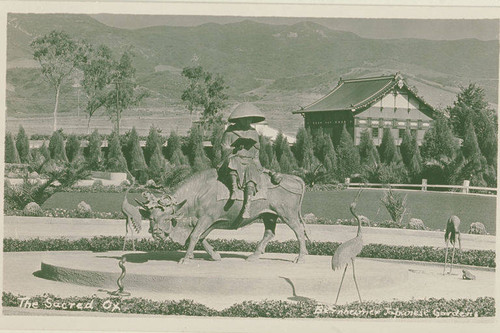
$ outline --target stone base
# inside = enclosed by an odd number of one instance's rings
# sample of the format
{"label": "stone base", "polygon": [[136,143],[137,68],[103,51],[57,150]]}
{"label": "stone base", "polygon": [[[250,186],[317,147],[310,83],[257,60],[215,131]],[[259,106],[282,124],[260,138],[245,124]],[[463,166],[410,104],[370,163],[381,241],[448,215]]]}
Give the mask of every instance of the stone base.
{"label": "stone base", "polygon": [[[157,292],[162,294],[190,298],[200,294],[218,297],[239,295],[273,299],[274,298],[331,300],[335,297],[343,270],[331,271],[331,256],[306,256],[306,263],[294,265],[293,260],[296,256],[292,254],[266,254],[254,262],[246,262],[246,253],[221,253],[222,260],[218,262],[210,261],[206,253],[195,253],[195,259],[185,264],[178,264],[178,260],[184,256],[183,252],[146,253],[140,252],[111,252],[99,253],[82,252],[53,256],[48,256],[42,260],[41,269],[37,276],[47,279],[69,283],[113,290],[117,289],[116,281],[121,273],[118,263],[122,255],[126,256],[126,275],[123,280],[124,288],[134,296],[134,292]],[[363,290],[371,290],[399,285],[408,280],[408,269],[401,265],[394,265],[375,260],[358,258],[355,262],[357,280],[363,296]],[[352,266],[348,267],[341,294],[357,295],[352,277]]]}

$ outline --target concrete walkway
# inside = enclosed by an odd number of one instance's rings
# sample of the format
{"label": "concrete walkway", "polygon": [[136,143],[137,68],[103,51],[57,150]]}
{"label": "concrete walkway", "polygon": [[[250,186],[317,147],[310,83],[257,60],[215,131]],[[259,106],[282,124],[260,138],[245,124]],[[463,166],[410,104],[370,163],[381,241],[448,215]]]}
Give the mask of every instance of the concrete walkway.
{"label": "concrete walkway", "polygon": [[[123,236],[125,232],[125,220],[92,219],[48,218],[11,216],[4,216],[4,238],[28,239],[37,237],[42,239],[63,237],[71,239],[86,238],[97,236]],[[444,231],[423,231],[400,229],[378,228],[363,227],[364,244],[375,243],[391,245],[444,247]],[[357,228],[353,226],[331,225],[307,225],[307,229],[310,239],[314,241],[321,241],[342,242],[355,237]],[[262,237],[264,230],[263,224],[256,223],[238,230],[215,230],[210,234],[209,239],[238,239],[248,241],[259,241]],[[462,234],[462,248],[480,250],[496,250],[496,241],[494,235],[480,235]],[[297,239],[289,227],[278,223],[274,240],[283,241]],[[148,221],[143,221],[143,228],[137,237],[144,238],[150,238],[148,231],[149,225]]]}
{"label": "concrete walkway", "polygon": [[[287,300],[298,300],[306,297],[328,304],[333,304],[343,270],[331,271],[329,256],[306,256],[306,264],[292,264],[293,254],[265,254],[258,262],[250,263],[238,257],[249,253],[234,253],[222,252],[223,258],[221,262],[214,262],[197,259],[186,266],[164,260],[154,260],[143,263],[126,262],[128,274],[124,280],[125,289],[132,293],[132,297],[142,297],[155,300],[166,300],[191,299],[195,301],[220,310],[236,303],[251,300],[259,301],[264,299]],[[367,301],[384,301],[432,298],[474,298],[494,295],[495,281],[495,273],[493,269],[466,267],[478,278],[474,280],[461,280],[461,266],[457,266],[451,275],[442,275],[443,264],[426,263],[392,260],[358,258],[356,261],[357,275],[363,299]],[[103,287],[55,281],[38,277],[42,261],[65,263],[70,267],[81,265],[86,270],[104,269],[118,276],[119,270],[115,259],[128,252],[106,252],[97,254],[83,251],[77,253],[73,252],[58,251],[54,252],[13,252],[4,254],[3,290],[30,297],[47,293],[62,297],[95,295],[104,298],[109,298],[107,291],[117,290],[117,285]],[[198,291],[180,290],[174,293],[152,283],[148,286],[133,285],[132,281],[134,270],[148,275],[152,271],[142,269],[144,265],[155,268],[157,272],[152,274],[180,275],[184,272],[189,272],[188,277],[200,276]],[[266,270],[268,275],[282,276],[276,281],[278,287],[272,294],[265,288],[260,293],[258,288],[254,288],[252,294],[242,290],[238,292],[219,292],[209,288],[202,288],[207,270],[213,271],[218,269],[224,277],[222,287],[227,287],[224,283],[232,278],[234,286],[253,284],[250,280],[260,278],[259,272]],[[350,271],[346,276],[339,304],[354,302],[358,299]],[[90,264],[86,261],[79,263],[78,258],[83,258],[91,256],[103,261],[112,261],[107,268]],[[299,278],[311,273],[310,267],[314,267],[316,271],[312,273],[319,287],[313,288],[307,286],[307,281]],[[369,277],[387,275],[388,272],[395,275],[391,282],[381,279],[374,281],[367,281]],[[226,273],[228,264],[238,271]],[[286,268],[284,272],[280,271],[282,267]],[[136,256],[141,253],[131,253]]]}

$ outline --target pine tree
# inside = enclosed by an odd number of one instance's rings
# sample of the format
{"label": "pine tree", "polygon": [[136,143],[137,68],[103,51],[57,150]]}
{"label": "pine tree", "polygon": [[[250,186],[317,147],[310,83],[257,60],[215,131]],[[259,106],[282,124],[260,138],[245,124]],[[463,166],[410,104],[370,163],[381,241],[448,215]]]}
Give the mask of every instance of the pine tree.
{"label": "pine tree", "polygon": [[402,159],[405,166],[409,169],[413,159],[413,157],[415,154],[416,143],[416,139],[412,136],[409,130],[408,129],[404,132],[400,146],[400,150]]}
{"label": "pine tree", "polygon": [[[167,159],[173,163],[172,158],[172,157],[176,151],[181,150],[182,146],[181,138],[179,137],[175,131],[171,131],[170,135],[167,142],[166,155]],[[176,155],[179,156],[178,152]]]}
{"label": "pine tree", "polygon": [[377,166],[380,162],[380,158],[377,149],[373,143],[369,129],[365,129],[361,134],[360,143],[358,147],[360,156],[361,165],[366,166]]}
{"label": "pine tree", "polygon": [[174,150],[171,157],[170,162],[173,166],[189,166],[189,162],[188,158],[182,151],[181,147],[180,146],[175,150]]}
{"label": "pine tree", "polygon": [[103,169],[103,157],[101,147],[102,141],[97,129],[94,130],[89,139],[88,150],[88,154],[86,157],[86,162],[89,170],[98,171]]}
{"label": "pine tree", "polygon": [[271,162],[270,169],[276,172],[281,172],[280,165],[274,152],[274,149],[273,152]]}
{"label": "pine tree", "polygon": [[273,148],[277,159],[278,161],[279,162],[281,158],[283,146],[283,142],[285,139],[284,135],[283,135],[282,131],[279,131],[278,134],[275,139],[273,144]]}
{"label": "pine tree", "polygon": [[422,156],[424,160],[439,160],[443,158],[450,160],[454,158],[458,148],[458,143],[453,134],[446,120],[443,116],[439,116],[434,122],[432,128],[425,133],[421,149]]}
{"label": "pine tree", "polygon": [[151,126],[150,129],[146,142],[146,144],[144,150],[144,157],[147,165],[150,165],[150,161],[151,157],[156,149],[157,146],[160,146],[160,151],[161,153],[161,148],[163,145],[163,138],[160,136],[159,131],[155,126]]}
{"label": "pine tree", "polygon": [[283,138],[280,150],[281,150],[281,159],[279,160],[280,168],[281,172],[289,174],[293,172],[297,167],[297,163],[288,143],[286,138]]}
{"label": "pine tree", "polygon": [[16,144],[17,152],[18,152],[21,163],[29,163],[30,161],[31,155],[30,157],[29,141],[28,137],[25,132],[24,128],[20,125],[19,130],[19,131],[16,137]]}
{"label": "pine tree", "polygon": [[259,135],[260,148],[259,153],[259,159],[262,166],[267,169],[270,169],[270,165],[271,163],[267,150],[267,146],[269,143],[267,138],[262,135]]}
{"label": "pine tree", "polygon": [[337,163],[338,165],[337,156],[331,138],[327,135],[325,141],[326,142],[325,149],[324,147],[323,154],[324,154],[322,160],[323,160],[323,164],[327,173],[336,173],[337,171]]}
{"label": "pine tree", "polygon": [[167,167],[167,162],[163,155],[161,151],[161,147],[160,145],[156,145],[155,149],[150,157],[150,161],[148,170],[149,176],[149,178],[155,180],[155,182],[159,182],[162,180],[162,176],[165,174]]}
{"label": "pine tree", "polygon": [[109,140],[109,145],[106,163],[106,170],[110,172],[128,172],[127,163],[122,151],[120,140],[119,136],[116,131],[110,135]]}
{"label": "pine tree", "polygon": [[469,121],[469,126],[466,126],[464,137],[464,139],[462,149],[464,157],[467,159],[479,158],[481,156],[481,152],[477,141],[477,137],[474,128],[473,124]]}
{"label": "pine tree", "polygon": [[69,161],[72,162],[76,156],[81,153],[81,143],[77,136],[75,134],[71,134],[68,138],[65,149],[66,149],[66,154]]}
{"label": "pine tree", "polygon": [[127,161],[128,168],[137,179],[139,173],[140,173],[148,168],[145,161],[144,156],[136,129],[134,126],[129,134],[127,142],[125,145],[124,155]]}
{"label": "pine tree", "polygon": [[397,156],[396,147],[393,135],[392,134],[390,128],[384,128],[383,133],[382,141],[380,147],[379,146],[380,156],[381,162],[388,164],[395,161]]}
{"label": "pine tree", "polygon": [[323,163],[324,161],[325,151],[327,143],[326,139],[330,136],[324,134],[323,131],[318,131],[312,136],[313,142],[313,149],[315,157],[321,162]]}
{"label": "pine tree", "polygon": [[217,122],[213,124],[212,129],[211,140],[213,152],[212,161],[212,165],[214,168],[218,166],[222,161],[222,139],[224,134],[225,128],[224,124],[220,122]]}
{"label": "pine tree", "polygon": [[12,163],[19,164],[20,160],[18,152],[15,143],[11,134],[12,133],[7,133],[6,137],[5,138],[5,163]]}
{"label": "pine tree", "polygon": [[204,150],[203,143],[203,138],[199,127],[195,125],[191,128],[188,143],[188,150],[189,154],[188,157],[194,172],[198,172],[210,168],[210,161],[206,155]]}
{"label": "pine tree", "polygon": [[338,147],[337,152],[338,171],[340,179],[344,179],[351,176],[353,174],[359,172],[360,168],[360,157],[357,148],[354,144],[353,140],[351,136],[348,132],[344,124],[340,138]]}
{"label": "pine tree", "polygon": [[46,160],[49,160],[50,158],[50,153],[45,140],[44,140],[41,147],[40,146],[39,151]]}
{"label": "pine tree", "polygon": [[317,160],[314,155],[314,150],[312,138],[310,132],[303,128],[298,130],[296,144],[295,146],[296,156],[299,166],[307,170],[311,170]]}
{"label": "pine tree", "polygon": [[61,132],[59,131],[54,131],[50,139],[49,145],[49,149],[51,160],[67,162],[68,160],[67,156],[66,155],[64,144],[64,140]]}

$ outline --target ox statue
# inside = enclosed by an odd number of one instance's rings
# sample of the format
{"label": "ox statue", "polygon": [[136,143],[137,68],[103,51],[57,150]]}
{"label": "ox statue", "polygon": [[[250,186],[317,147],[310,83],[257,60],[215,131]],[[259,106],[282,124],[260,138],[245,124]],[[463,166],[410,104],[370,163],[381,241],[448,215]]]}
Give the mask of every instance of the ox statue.
{"label": "ox statue", "polygon": [[303,262],[307,252],[305,240],[307,236],[304,223],[301,214],[301,207],[306,185],[298,176],[284,175],[279,185],[274,185],[270,182],[266,184],[267,195],[259,199],[255,199],[252,205],[249,218],[243,218],[241,214],[243,201],[239,200],[222,200],[217,192],[227,187],[221,184],[215,169],[210,169],[193,175],[181,184],[172,196],[166,195],[160,199],[150,194],[146,194],[147,203],[142,203],[142,208],[147,211],[145,215],[150,221],[149,231],[155,240],[164,240],[168,238],[182,245],[188,244],[187,252],[179,263],[185,263],[193,259],[195,246],[200,241],[212,260],[221,260],[220,254],[213,249],[206,239],[210,232],[216,229],[235,230],[250,224],[259,219],[263,220],[265,228],[264,235],[253,254],[249,256],[246,260],[256,260],[264,253],[267,244],[274,236],[278,217],[293,230],[299,242],[299,253],[294,262]]}

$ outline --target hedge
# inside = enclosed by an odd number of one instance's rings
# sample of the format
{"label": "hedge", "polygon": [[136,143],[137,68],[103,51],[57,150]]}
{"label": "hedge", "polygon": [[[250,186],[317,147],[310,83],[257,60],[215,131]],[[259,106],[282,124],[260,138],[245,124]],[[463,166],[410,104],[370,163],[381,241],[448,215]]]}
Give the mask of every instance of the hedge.
{"label": "hedge", "polygon": [[[72,297],[62,298],[49,294],[39,295],[29,298],[8,292],[2,292],[2,307],[21,307],[22,299],[29,300],[31,304],[37,301],[39,309],[110,312],[119,313],[202,316],[241,317],[292,318],[426,318],[449,317],[495,317],[495,302],[493,297],[480,297],[475,300],[467,299],[459,299],[449,300],[433,298],[422,300],[352,303],[344,305],[322,305],[312,300],[296,302],[268,300],[260,301],[247,301],[233,305],[220,311],[211,308],[191,300],[165,301],[158,301],[135,297],[131,298],[100,298],[95,296],[87,297]],[[116,303],[117,307],[111,305]]]}
{"label": "hedge", "polygon": [[[98,252],[122,250],[124,238],[119,236],[100,236],[89,239],[85,238],[71,240],[64,238],[41,239],[37,238],[25,240],[9,238],[4,239],[4,252],[37,251],[91,251]],[[371,258],[376,258],[444,263],[445,249],[426,246],[399,246],[379,244],[366,244],[358,257]],[[461,250],[455,257],[458,264],[488,267],[495,267],[495,252],[491,250]],[[138,251],[152,252],[157,251],[172,251],[185,250],[187,246],[181,246],[169,240],[162,242],[144,238],[136,240],[135,246]],[[215,239],[209,241],[217,251],[252,252],[256,250],[257,242],[249,242],[242,240],[235,240]],[[307,242],[308,254],[332,256],[340,243],[332,242]],[[298,242],[293,240],[282,242],[270,241],[265,252],[274,253],[299,253]],[[200,243],[196,245],[196,250],[204,250]]]}

